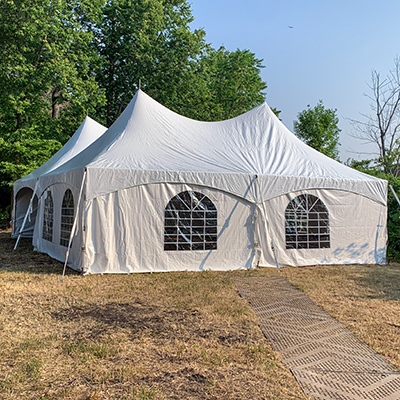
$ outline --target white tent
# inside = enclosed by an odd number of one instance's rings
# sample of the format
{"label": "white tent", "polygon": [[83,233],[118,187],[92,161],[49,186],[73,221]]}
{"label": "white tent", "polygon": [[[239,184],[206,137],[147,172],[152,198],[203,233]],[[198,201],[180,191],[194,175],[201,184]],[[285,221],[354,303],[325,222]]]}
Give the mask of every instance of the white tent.
{"label": "white tent", "polygon": [[28,216],[23,230],[20,235],[23,237],[32,237],[35,223],[38,203],[38,198],[34,190],[39,178],[47,173],[52,171],[78,154],[101,136],[106,130],[108,129],[87,116],[77,130],[63,147],[45,163],[34,171],[16,182],[14,186],[13,219],[13,231],[12,236],[16,237],[20,231],[29,206],[30,200],[32,199],[32,211]]}
{"label": "white tent", "polygon": [[[353,170],[319,153],[296,138],[276,117],[265,103],[238,117],[222,122],[198,122],[179,115],[167,109],[139,90],[120,117],[99,139],[69,161],[39,177],[37,191],[39,205],[33,240],[36,249],[64,261],[74,214],[77,226],[68,261],[69,266],[84,273],[118,273],[184,270],[224,270],[264,266],[353,263],[385,263],[386,247],[386,214],[387,182]],[[15,184],[16,192],[22,186],[18,180]]]}

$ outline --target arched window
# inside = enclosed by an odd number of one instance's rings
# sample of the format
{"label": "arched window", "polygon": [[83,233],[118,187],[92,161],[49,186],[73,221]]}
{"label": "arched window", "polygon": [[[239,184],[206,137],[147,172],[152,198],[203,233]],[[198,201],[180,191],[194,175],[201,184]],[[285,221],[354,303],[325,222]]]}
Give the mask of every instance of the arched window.
{"label": "arched window", "polygon": [[285,212],[286,230],[286,249],[305,249],[330,248],[329,212],[323,202],[315,196],[308,194],[297,196],[292,200],[287,207]]}
{"label": "arched window", "polygon": [[171,199],[165,209],[164,242],[164,250],[169,251],[209,250],[213,250],[217,249],[217,211],[215,206],[209,198],[198,192],[190,191],[186,191],[180,193]]}
{"label": "arched window", "polygon": [[74,215],[74,202],[73,195],[70,189],[67,189],[64,195],[62,203],[61,214],[61,223],[60,240],[60,244],[67,247],[68,245],[73,223]]}
{"label": "arched window", "polygon": [[42,236],[44,240],[52,241],[53,233],[53,201],[50,189],[47,193],[44,203],[44,208],[43,229]]}

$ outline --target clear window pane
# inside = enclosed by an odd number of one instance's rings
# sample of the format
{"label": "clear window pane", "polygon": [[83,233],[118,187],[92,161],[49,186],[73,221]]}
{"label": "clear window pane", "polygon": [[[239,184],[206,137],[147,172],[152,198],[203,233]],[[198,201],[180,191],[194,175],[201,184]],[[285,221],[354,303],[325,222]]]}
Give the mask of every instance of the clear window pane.
{"label": "clear window pane", "polygon": [[186,251],[213,250],[217,249],[217,211],[215,206],[211,200],[206,196],[198,192],[186,191],[179,194],[172,198],[165,209],[164,232],[164,250],[169,251]]}
{"label": "clear window pane", "polygon": [[74,214],[75,210],[74,209],[74,199],[71,190],[67,189],[64,195],[62,203],[61,214],[61,219],[62,225],[61,223],[60,240],[60,245],[67,247],[69,242],[71,232],[73,224]]}
{"label": "clear window pane", "polygon": [[329,213],[323,202],[315,196],[307,194],[298,196],[289,203],[286,209],[285,214],[286,249],[305,249],[330,248],[329,219]]}
{"label": "clear window pane", "polygon": [[44,240],[52,241],[53,233],[53,217],[54,213],[53,206],[53,201],[51,191],[49,191],[51,190],[47,191],[46,197],[44,203],[44,208],[43,229],[42,236]]}

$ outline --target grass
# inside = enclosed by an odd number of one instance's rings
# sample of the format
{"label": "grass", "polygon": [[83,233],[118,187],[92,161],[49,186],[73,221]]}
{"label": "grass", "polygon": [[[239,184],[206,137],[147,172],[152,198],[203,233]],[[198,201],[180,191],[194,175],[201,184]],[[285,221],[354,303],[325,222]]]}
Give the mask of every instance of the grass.
{"label": "grass", "polygon": [[[80,276],[69,269],[63,283],[59,283],[63,265],[45,255],[32,252],[29,242],[24,239],[15,253],[8,231],[0,234],[0,399],[128,399],[132,400],[187,399],[306,399],[291,374],[282,364],[278,354],[273,351],[259,329],[256,318],[243,299],[239,297],[230,279],[235,276],[256,275],[277,276],[275,269],[261,269],[252,271],[215,272]],[[394,364],[400,367],[400,266],[334,266],[299,268],[282,268],[280,275],[290,280],[321,306]]]}
{"label": "grass", "polygon": [[29,241],[23,240],[16,253],[12,249],[14,242],[5,231],[0,236],[0,325],[3,333],[0,337],[0,399],[229,399],[305,399],[293,376],[282,364],[261,333],[254,315],[244,300],[239,297],[231,282],[232,273],[219,273],[215,272],[80,276],[69,269],[63,284],[59,283],[63,265],[45,255],[32,252]]}

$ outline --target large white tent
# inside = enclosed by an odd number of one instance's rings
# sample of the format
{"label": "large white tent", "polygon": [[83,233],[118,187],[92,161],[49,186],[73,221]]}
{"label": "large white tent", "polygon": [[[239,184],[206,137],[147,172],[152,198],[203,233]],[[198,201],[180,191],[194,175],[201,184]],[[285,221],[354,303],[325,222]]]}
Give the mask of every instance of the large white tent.
{"label": "large white tent", "polygon": [[[107,129],[107,128],[97,122],[88,116],[87,116],[76,131],[62,148],[45,163],[31,173],[16,182],[14,186],[13,219],[13,231],[12,236],[15,237],[20,233],[22,237],[33,237],[33,232],[35,224],[38,202],[38,197],[36,193],[34,194],[35,187],[40,177],[54,170],[78,154],[101,136]],[[29,217],[25,222],[23,230],[21,230],[31,199],[32,199],[32,209],[28,216]]]}
{"label": "large white tent", "polygon": [[[304,144],[284,126],[265,103],[238,117],[220,122],[199,122],[179,115],[167,109],[139,90],[117,121],[93,143],[70,160],[41,175],[37,181],[38,209],[33,238],[34,248],[64,262],[68,246],[68,236],[75,216],[76,228],[68,258],[68,266],[86,273],[118,273],[184,270],[227,270],[259,266],[355,263],[385,263],[386,249],[386,214],[387,182],[356,171],[325,156]],[[16,193],[24,184],[24,180],[15,182]]]}

